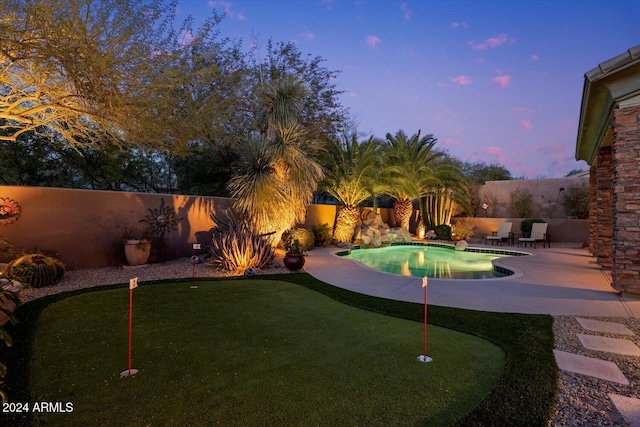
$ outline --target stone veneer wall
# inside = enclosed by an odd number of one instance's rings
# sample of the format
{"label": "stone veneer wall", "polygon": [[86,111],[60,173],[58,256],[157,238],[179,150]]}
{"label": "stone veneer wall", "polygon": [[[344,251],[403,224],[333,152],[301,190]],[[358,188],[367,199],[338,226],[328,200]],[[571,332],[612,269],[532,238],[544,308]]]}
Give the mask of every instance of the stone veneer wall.
{"label": "stone veneer wall", "polygon": [[597,161],[597,165],[596,218],[597,237],[594,247],[597,263],[603,267],[608,269],[612,267],[613,225],[612,177],[613,173],[612,168],[612,151],[610,146],[600,148],[598,152]]}
{"label": "stone veneer wall", "polygon": [[589,209],[589,241],[593,243],[590,246],[590,251],[593,256],[597,256],[595,248],[597,240],[597,198],[596,200],[597,192],[597,170],[596,166],[591,166],[589,172],[589,190],[590,194]]}
{"label": "stone veneer wall", "polygon": [[612,128],[613,132],[612,157],[613,177],[613,203],[615,207],[613,214],[613,267],[612,272],[613,286],[616,290],[640,294],[640,142],[640,106],[634,106],[615,110]]}

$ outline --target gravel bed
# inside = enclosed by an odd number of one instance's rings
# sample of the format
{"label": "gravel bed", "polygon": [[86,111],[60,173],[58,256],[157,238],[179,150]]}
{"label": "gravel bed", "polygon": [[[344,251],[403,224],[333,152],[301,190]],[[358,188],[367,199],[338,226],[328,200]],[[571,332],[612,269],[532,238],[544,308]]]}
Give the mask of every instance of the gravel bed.
{"label": "gravel bed", "polygon": [[[148,264],[133,267],[129,266],[112,267],[67,271],[63,278],[50,287],[21,290],[20,295],[24,303],[49,295],[86,288],[113,284],[128,283],[131,278],[137,277],[139,282],[176,278],[186,278],[195,277],[199,278],[216,277],[228,277],[234,275],[221,272],[204,263],[200,263],[193,266],[190,257],[186,257],[156,264]],[[255,270],[255,275],[290,273],[287,269],[283,267],[282,260],[285,251],[277,251],[273,269]]]}
{"label": "gravel bed", "polygon": [[640,368],[637,357],[597,351],[584,348],[578,339],[577,334],[587,334],[615,338],[621,338],[632,340],[635,344],[640,346],[640,319],[632,318],[578,316],[581,318],[620,323],[624,325],[637,335],[632,336],[615,334],[593,331],[582,328],[574,316],[554,316],[554,332],[556,349],[616,363],[630,383],[628,386],[587,376],[560,371],[558,401],[555,414],[550,425],[557,426],[625,426],[629,425],[622,417],[609,398],[608,393],[613,393],[635,398],[640,398]]}
{"label": "gravel bed", "polygon": [[[615,408],[607,393],[614,393],[630,397],[640,398],[640,365],[637,357],[620,355],[586,349],[581,344],[577,337],[579,333],[630,339],[640,346],[640,319],[632,318],[620,318],[582,317],[590,319],[622,323],[636,334],[632,337],[585,330],[577,321],[575,316],[554,316],[555,349],[614,362],[618,365],[630,382],[627,386],[581,375],[560,371],[558,400],[550,426],[628,426],[626,422]],[[203,263],[193,266],[189,258],[181,258],[159,264],[149,264],[137,267],[115,267],[70,271],[55,286],[37,289],[26,289],[20,292],[23,302],[28,302],[46,295],[109,284],[127,283],[132,277],[137,277],[140,282],[164,279],[192,277],[223,277],[232,275],[220,272]],[[256,275],[289,273],[282,265],[283,253],[278,253],[274,268],[266,270],[256,271]]]}

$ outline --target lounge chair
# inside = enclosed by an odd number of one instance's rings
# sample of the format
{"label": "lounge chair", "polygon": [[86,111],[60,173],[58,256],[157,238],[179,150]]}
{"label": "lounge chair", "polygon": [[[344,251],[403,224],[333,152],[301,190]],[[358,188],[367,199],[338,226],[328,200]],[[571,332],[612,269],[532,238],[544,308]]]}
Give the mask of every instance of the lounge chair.
{"label": "lounge chair", "polygon": [[529,237],[522,237],[518,239],[518,246],[522,245],[526,247],[530,243],[535,249],[538,242],[543,241],[543,249],[548,244],[550,248],[550,237],[547,233],[548,223],[533,223],[531,232]]}
{"label": "lounge chair", "polygon": [[487,236],[486,239],[487,242],[491,242],[492,245],[497,242],[503,243],[506,242],[509,244],[512,244],[514,237],[512,231],[512,222],[502,222],[499,226],[497,231],[493,232],[493,236]]}

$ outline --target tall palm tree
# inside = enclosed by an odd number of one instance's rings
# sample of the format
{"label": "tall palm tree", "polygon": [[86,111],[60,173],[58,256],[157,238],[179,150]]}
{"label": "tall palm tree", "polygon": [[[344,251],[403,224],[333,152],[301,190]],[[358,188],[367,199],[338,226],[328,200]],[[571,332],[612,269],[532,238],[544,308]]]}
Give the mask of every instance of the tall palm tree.
{"label": "tall palm tree", "polygon": [[391,173],[391,184],[388,194],[395,199],[393,210],[396,221],[399,226],[408,230],[410,220],[413,210],[413,202],[421,197],[433,180],[433,170],[430,166],[444,154],[433,149],[438,140],[429,134],[421,138],[420,131],[409,138],[401,129],[394,135],[387,133],[385,140],[385,162]]}
{"label": "tall palm tree", "polygon": [[229,192],[236,200],[233,206],[251,221],[259,232],[266,233],[275,232],[274,242],[277,242],[283,232],[304,220],[307,207],[318,184],[323,179],[323,171],[317,160],[321,147],[321,142],[306,138],[306,132],[298,123],[296,118],[302,104],[301,100],[308,92],[301,81],[293,77],[287,76],[263,86],[260,96],[263,102],[262,111],[256,122],[261,134],[248,139],[236,148],[239,157],[234,174],[228,185]]}
{"label": "tall palm tree", "polygon": [[334,229],[333,238],[342,241],[351,241],[353,237],[355,228],[358,224],[360,213],[359,205],[371,197],[371,188],[374,188],[375,172],[377,168],[380,143],[372,136],[360,144],[357,139],[357,133],[353,132],[340,140],[336,139],[331,142],[325,158],[325,178],[321,186],[328,193],[337,199],[342,206],[338,210]]}

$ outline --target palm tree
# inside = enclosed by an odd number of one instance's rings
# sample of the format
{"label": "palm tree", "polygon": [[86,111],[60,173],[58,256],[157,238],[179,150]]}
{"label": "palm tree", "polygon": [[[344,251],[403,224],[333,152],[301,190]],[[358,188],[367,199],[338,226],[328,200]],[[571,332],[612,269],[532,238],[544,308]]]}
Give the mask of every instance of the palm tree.
{"label": "palm tree", "polygon": [[296,118],[301,106],[301,100],[308,92],[301,81],[293,77],[286,76],[264,86],[260,94],[263,104],[262,112],[257,119],[257,125],[261,133],[248,139],[238,146],[236,150],[239,157],[234,174],[228,185],[229,194],[235,198],[234,208],[246,216],[261,233],[275,233],[274,243],[278,241],[282,233],[304,219],[307,207],[318,184],[323,179],[323,171],[317,160],[321,147],[320,142],[306,137],[306,132],[298,123]]}
{"label": "palm tree", "polygon": [[325,157],[325,179],[322,184],[322,188],[328,193],[337,199],[341,206],[338,211],[334,229],[333,238],[342,241],[351,241],[359,219],[360,212],[359,205],[371,197],[371,190],[375,185],[375,172],[378,167],[377,156],[379,152],[380,143],[371,136],[364,142],[358,144],[357,133],[353,133],[343,136],[342,140],[333,140]]}
{"label": "palm tree", "polygon": [[408,230],[410,218],[413,211],[413,202],[421,197],[434,179],[431,165],[444,154],[433,149],[438,140],[430,134],[423,137],[420,136],[420,131],[409,138],[401,129],[394,135],[387,133],[385,141],[385,162],[391,173],[391,184],[388,194],[395,199],[393,210],[396,221],[399,226]]}

